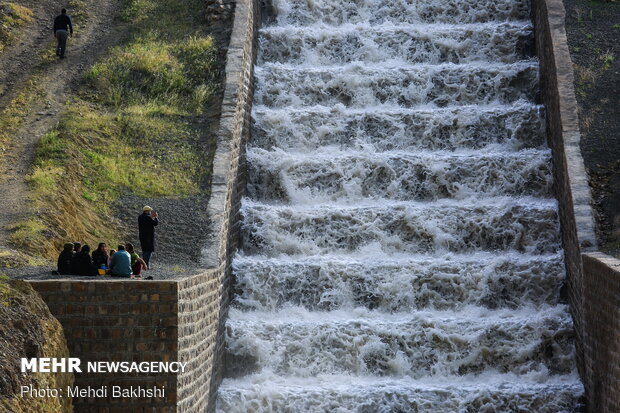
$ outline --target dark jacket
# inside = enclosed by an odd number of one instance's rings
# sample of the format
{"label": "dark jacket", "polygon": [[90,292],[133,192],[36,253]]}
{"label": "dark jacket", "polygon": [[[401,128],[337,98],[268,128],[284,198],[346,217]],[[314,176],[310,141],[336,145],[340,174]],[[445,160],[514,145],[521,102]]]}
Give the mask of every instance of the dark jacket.
{"label": "dark jacket", "polygon": [[58,273],[61,275],[67,275],[71,274],[71,265],[74,253],[71,251],[64,251],[59,254],[57,266],[58,266]]}
{"label": "dark jacket", "polygon": [[73,31],[71,19],[68,15],[64,14],[62,14],[55,18],[54,23],[54,28],[53,30],[55,34],[57,30],[62,30],[69,31],[73,35]]}
{"label": "dark jacket", "polygon": [[92,258],[93,264],[96,269],[101,268],[102,265],[105,265],[107,267],[109,258],[107,253],[103,251],[98,250],[94,250],[92,254]]}
{"label": "dark jacket", "polygon": [[155,251],[155,232],[154,227],[158,225],[158,218],[153,218],[145,213],[144,213],[139,216],[138,220],[139,232],[139,236],[141,247],[143,252],[148,251]]}
{"label": "dark jacket", "polygon": [[89,253],[81,251],[74,255],[72,263],[72,273],[76,275],[87,276],[91,276],[96,274],[96,270],[93,264],[92,259]]}

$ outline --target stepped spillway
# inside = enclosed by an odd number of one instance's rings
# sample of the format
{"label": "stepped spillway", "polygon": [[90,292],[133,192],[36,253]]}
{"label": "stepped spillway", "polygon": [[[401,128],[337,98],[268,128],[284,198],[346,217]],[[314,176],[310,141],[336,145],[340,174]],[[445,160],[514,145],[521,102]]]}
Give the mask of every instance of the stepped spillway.
{"label": "stepped spillway", "polygon": [[252,138],[247,150],[248,184],[242,207],[242,248],[233,261],[234,297],[226,327],[226,372],[218,394],[218,412],[579,412],[583,388],[575,369],[572,321],[558,294],[565,278],[556,199],[552,197],[551,155],[544,136],[544,111],[538,102],[538,61],[532,57],[533,31],[528,0],[510,0],[272,0],[259,33]]}

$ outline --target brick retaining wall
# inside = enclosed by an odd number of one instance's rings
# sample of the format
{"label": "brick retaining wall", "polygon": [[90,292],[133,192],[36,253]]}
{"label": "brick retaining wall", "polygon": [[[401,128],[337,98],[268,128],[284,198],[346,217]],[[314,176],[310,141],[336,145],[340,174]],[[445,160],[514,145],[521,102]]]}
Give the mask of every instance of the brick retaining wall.
{"label": "brick retaining wall", "polygon": [[232,284],[230,266],[240,238],[240,220],[239,211],[246,184],[245,149],[250,133],[254,73],[257,45],[256,33],[260,24],[259,0],[238,0],[235,5],[234,23],[227,55],[225,92],[223,98],[217,147],[214,159],[212,193],[209,205],[209,214],[213,222],[212,231],[215,237],[203,254],[204,264],[212,268],[209,272],[184,281],[179,284],[179,295],[181,312],[179,328],[181,332],[180,340],[181,358],[192,360],[192,369],[179,378],[179,412],[197,412],[214,411],[217,389],[222,377],[224,346],[224,332]]}
{"label": "brick retaining wall", "polygon": [[[169,281],[146,281],[94,280],[86,281],[64,280],[30,281],[33,287],[42,297],[52,313],[62,324],[71,357],[81,358],[82,368],[90,361],[176,361],[178,350],[178,328],[177,283]],[[75,373],[75,385],[82,388],[107,386],[110,391],[112,385],[122,386],[165,387],[165,397],[144,399],[111,398],[111,394],[104,398],[73,398],[74,412],[99,412],[103,413],[128,412],[143,412],[142,407],[153,407],[155,412],[176,412],[177,388],[176,374],[162,374],[154,375],[119,373]]]}
{"label": "brick retaining wall", "polygon": [[577,105],[574,92],[573,68],[567,43],[564,25],[565,12],[562,0],[533,0],[537,54],[540,60],[542,98],[547,114],[547,137],[553,153],[555,193],[559,201],[563,244],[567,272],[568,300],[575,328],[577,365],[586,390],[587,411],[593,413],[616,413],[620,411],[620,334],[619,330],[620,286],[618,268],[620,261],[596,251],[596,240],[589,185],[579,146],[580,138]]}
{"label": "brick retaining wall", "polygon": [[601,413],[614,412],[620,412],[620,261],[601,253],[587,253],[582,255],[583,259],[583,288],[584,294],[582,312],[584,331],[581,345],[583,353],[583,378],[587,393],[589,411]]}

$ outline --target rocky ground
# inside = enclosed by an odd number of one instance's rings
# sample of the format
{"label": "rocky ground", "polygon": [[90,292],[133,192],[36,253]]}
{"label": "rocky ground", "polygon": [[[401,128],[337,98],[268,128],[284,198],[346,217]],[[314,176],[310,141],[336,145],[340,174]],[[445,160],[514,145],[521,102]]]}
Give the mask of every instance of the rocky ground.
{"label": "rocky ground", "polygon": [[566,27],[570,51],[574,66],[576,94],[580,112],[581,148],[589,178],[597,220],[598,237],[602,251],[616,256],[620,255],[620,48],[620,1],[563,0],[566,10]]}

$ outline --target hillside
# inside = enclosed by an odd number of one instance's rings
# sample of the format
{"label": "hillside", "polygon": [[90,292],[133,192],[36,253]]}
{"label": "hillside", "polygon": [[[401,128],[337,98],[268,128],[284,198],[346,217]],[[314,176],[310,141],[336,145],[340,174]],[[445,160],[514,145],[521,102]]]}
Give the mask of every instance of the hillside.
{"label": "hillside", "polygon": [[217,126],[223,63],[229,33],[228,20],[214,15],[207,1],[109,0],[71,0],[66,8],[73,19],[75,34],[69,39],[66,59],[60,61],[54,54],[53,19],[65,2],[20,0],[0,3],[3,15],[11,19],[11,25],[2,25],[0,61],[1,84],[6,86],[0,92],[0,190],[5,196],[0,217],[0,256],[15,257],[15,250],[28,254],[27,263],[38,264],[44,259],[54,259],[64,242],[80,241],[95,246],[99,242],[106,242],[113,248],[117,243],[131,241],[138,244],[135,223],[143,205],[149,204],[159,211],[162,223],[158,232],[157,264],[171,266],[178,271],[197,265],[208,222],[205,212],[209,193],[211,163]]}

